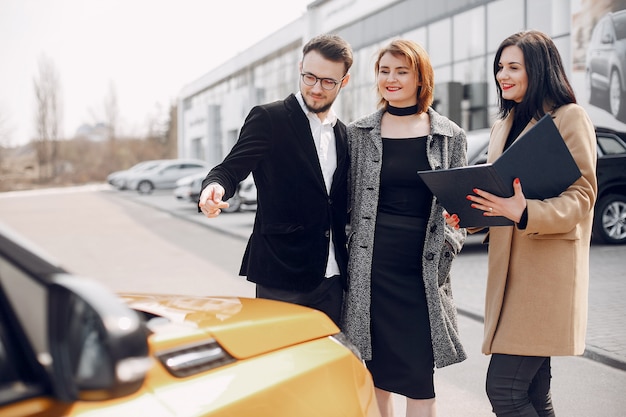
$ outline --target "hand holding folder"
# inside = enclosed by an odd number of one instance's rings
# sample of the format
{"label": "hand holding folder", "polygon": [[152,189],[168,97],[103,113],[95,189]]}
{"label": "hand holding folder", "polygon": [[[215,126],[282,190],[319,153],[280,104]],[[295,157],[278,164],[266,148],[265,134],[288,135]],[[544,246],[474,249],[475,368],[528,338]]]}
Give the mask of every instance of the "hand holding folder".
{"label": "hand holding folder", "polygon": [[429,171],[418,171],[419,175],[442,205],[448,212],[460,216],[460,227],[475,227],[513,225],[513,221],[501,216],[484,216],[482,210],[472,208],[466,196],[472,194],[475,187],[501,197],[511,197],[513,193],[513,182],[515,178],[520,178],[525,197],[529,199],[545,199],[558,196],[580,177],[581,173],[550,115],[546,114],[535,125],[519,138],[493,163]]}

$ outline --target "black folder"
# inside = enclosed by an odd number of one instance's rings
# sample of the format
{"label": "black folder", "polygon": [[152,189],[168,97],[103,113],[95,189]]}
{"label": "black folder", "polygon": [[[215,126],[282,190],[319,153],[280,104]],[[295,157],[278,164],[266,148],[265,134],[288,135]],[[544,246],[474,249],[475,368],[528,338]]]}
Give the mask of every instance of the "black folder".
{"label": "black folder", "polygon": [[513,195],[513,180],[519,177],[525,197],[531,199],[545,199],[558,196],[580,177],[581,173],[550,115],[546,114],[534,126],[521,136],[493,163],[445,169],[417,172],[446,210],[451,214],[455,213],[460,217],[460,227],[474,227],[510,225],[514,223],[502,216],[484,216],[482,210],[471,208],[471,202],[465,196],[473,194],[474,187],[502,197],[509,197]]}

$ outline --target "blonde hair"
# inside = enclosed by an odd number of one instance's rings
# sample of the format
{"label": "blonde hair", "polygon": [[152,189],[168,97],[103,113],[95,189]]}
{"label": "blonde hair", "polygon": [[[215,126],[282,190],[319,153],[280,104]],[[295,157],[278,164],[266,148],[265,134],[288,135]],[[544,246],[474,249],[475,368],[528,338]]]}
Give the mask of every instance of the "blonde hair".
{"label": "blonde hair", "polygon": [[[417,90],[417,97],[418,113],[426,112],[432,104],[434,99],[434,71],[431,64],[429,56],[425,49],[419,44],[411,40],[397,39],[391,42],[379,51],[375,64],[375,76],[378,76],[380,61],[385,53],[390,53],[396,57],[405,57],[409,65],[416,73],[416,81],[421,84]],[[377,89],[379,99],[378,104],[378,108],[386,108],[388,103]]]}

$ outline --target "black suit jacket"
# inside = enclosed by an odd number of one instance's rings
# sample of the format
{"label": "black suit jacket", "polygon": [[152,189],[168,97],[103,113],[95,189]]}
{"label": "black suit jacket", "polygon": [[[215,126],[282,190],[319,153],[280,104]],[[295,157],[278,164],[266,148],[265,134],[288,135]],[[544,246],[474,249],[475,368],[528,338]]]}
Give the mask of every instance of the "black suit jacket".
{"label": "black suit jacket", "polygon": [[345,125],[338,120],[334,128],[337,153],[337,166],[329,194],[326,189],[309,123],[295,96],[291,94],[284,100],[254,107],[246,118],[237,142],[223,162],[211,170],[203,182],[203,188],[211,182],[218,182],[226,189],[224,199],[231,198],[239,184],[251,171],[257,187],[257,210],[253,229],[241,265],[240,274],[250,281],[266,286],[291,290],[308,291],[319,285],[324,278],[328,255],[331,230],[335,248],[335,253],[342,277],[346,277],[347,261],[346,237],[347,209],[347,176],[349,165]]}

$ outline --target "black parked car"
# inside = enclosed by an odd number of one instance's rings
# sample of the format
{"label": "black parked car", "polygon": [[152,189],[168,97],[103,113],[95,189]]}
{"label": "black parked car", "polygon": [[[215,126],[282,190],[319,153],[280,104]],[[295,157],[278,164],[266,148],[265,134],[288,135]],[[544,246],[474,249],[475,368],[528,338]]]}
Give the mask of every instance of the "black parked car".
{"label": "black parked car", "polygon": [[608,129],[596,128],[596,134],[598,141],[598,160],[597,164],[598,194],[595,208],[594,227],[593,236],[602,242],[622,244],[626,243],[626,142],[613,131]]}
{"label": "black parked car", "polygon": [[[598,159],[597,165],[598,193],[595,209],[593,231],[593,240],[599,243],[626,244],[626,143],[622,137],[626,134],[603,128],[596,128]],[[468,151],[468,164],[474,164],[486,163],[490,128],[467,131]]]}

